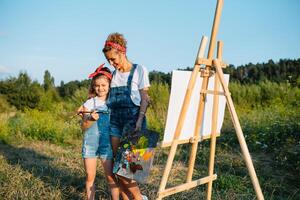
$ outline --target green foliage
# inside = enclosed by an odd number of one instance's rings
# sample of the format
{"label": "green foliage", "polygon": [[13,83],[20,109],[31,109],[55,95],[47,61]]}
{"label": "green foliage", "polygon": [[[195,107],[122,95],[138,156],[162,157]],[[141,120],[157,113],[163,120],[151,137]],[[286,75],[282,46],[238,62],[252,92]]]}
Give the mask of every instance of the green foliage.
{"label": "green foliage", "polygon": [[171,85],[171,73],[165,73],[157,71],[151,71],[149,74],[149,76],[150,82],[161,83],[165,83],[169,85]]}
{"label": "green foliage", "polygon": [[10,138],[9,139],[10,130],[7,120],[2,117],[0,119],[0,142],[7,143],[9,142]]}
{"label": "green foliage", "polygon": [[20,133],[27,137],[37,140],[44,140],[59,144],[68,143],[71,139],[78,138],[79,135],[81,135],[81,131],[78,123],[75,122],[78,120],[70,119],[66,122],[62,115],[61,117],[59,113],[49,112],[43,112],[36,110],[25,110],[25,112],[17,115],[9,120],[10,125],[16,134]]}
{"label": "green foliage", "polygon": [[169,98],[169,88],[167,84],[153,82],[151,85],[149,92],[149,96],[151,97],[151,104],[147,112],[147,121],[149,125],[149,128],[156,131],[160,133],[163,133],[167,115],[168,104]]}
{"label": "green foliage", "polygon": [[261,63],[254,64],[250,63],[245,65],[239,66],[235,68],[233,65],[231,65],[223,71],[226,73],[230,73],[231,79],[243,83],[257,83],[261,81],[269,80],[270,81],[279,83],[280,82],[288,82],[294,86],[299,86],[297,82],[299,78],[300,72],[300,59],[281,59],[276,63],[272,60],[270,60],[266,63],[259,64]]}
{"label": "green foliage", "polygon": [[66,103],[67,102],[70,109],[73,110],[78,110],[76,109],[80,107],[79,106],[83,104],[88,98],[88,88],[82,88],[84,87],[77,89],[72,96],[71,96],[66,99]]}
{"label": "green foliage", "polygon": [[274,104],[298,106],[300,102],[299,103],[300,95],[300,88],[296,87],[292,87],[289,83],[277,83],[268,81],[264,81],[257,84],[242,84],[237,82],[233,82],[229,84],[229,88],[235,105],[241,108],[253,108],[257,107],[268,106]]}
{"label": "green foliage", "polygon": [[53,78],[48,70],[46,70],[44,74],[44,79],[43,86],[45,90],[46,91],[52,88],[54,88],[55,84],[54,86],[54,76]]}
{"label": "green foliage", "polygon": [[91,80],[85,79],[87,80],[79,81],[71,81],[67,83],[66,84],[62,81],[59,87],[58,86],[59,95],[64,98],[66,97],[67,98],[73,96],[78,89],[85,88],[89,88],[89,87]]}
{"label": "green foliage", "polygon": [[[250,110],[238,109],[238,114],[246,141],[251,152],[255,151],[260,152],[264,152],[271,156],[275,165],[286,170],[293,175],[289,181],[292,183],[297,182],[296,175],[300,173],[300,143],[299,145],[300,137],[300,109],[291,105],[275,104],[274,105],[262,108],[257,108]],[[222,129],[222,136],[220,139],[222,143],[231,145],[232,146],[238,146],[234,128],[229,120],[228,115]]]}
{"label": "green foliage", "polygon": [[[245,65],[235,67],[234,65],[230,65],[224,69],[224,73],[230,74],[230,78],[232,81],[239,82],[243,84],[247,84],[258,83],[264,81],[269,81],[279,83],[288,83],[294,86],[300,87],[300,83],[299,79],[300,71],[300,59],[281,59],[276,63],[272,60],[267,61],[269,62],[263,63],[256,63],[258,64],[249,63]],[[155,82],[171,84],[171,73],[166,73],[155,71],[149,73],[150,80]],[[189,67],[178,69],[183,70],[190,71],[193,69]]]}
{"label": "green foliage", "polygon": [[6,97],[4,95],[0,95],[0,109],[1,113],[6,113],[13,112],[15,111],[15,107],[9,104],[7,101]]}
{"label": "green foliage", "polygon": [[49,88],[48,90],[42,93],[41,92],[40,100],[38,104],[37,108],[42,111],[51,111],[56,109],[56,105],[60,100],[60,98],[55,88]]}
{"label": "green foliage", "polygon": [[35,81],[33,82],[27,74],[28,73],[21,72],[18,77],[19,78],[10,78],[4,81],[0,81],[0,93],[6,95],[7,97],[7,101],[18,109],[23,110],[27,108],[33,108],[37,107],[38,104],[40,99],[41,94],[43,90],[39,84],[39,83]]}

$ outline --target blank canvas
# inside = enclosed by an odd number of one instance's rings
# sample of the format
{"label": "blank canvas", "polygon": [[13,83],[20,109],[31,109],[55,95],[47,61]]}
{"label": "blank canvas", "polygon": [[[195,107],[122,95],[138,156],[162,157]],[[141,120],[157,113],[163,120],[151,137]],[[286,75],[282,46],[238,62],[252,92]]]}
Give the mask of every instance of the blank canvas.
{"label": "blank canvas", "polygon": [[[175,134],[175,130],[177,125],[179,116],[184,99],[190,77],[192,72],[190,71],[182,71],[174,70],[172,73],[172,80],[171,91],[168,110],[166,125],[164,135],[163,144],[167,143],[171,143]],[[194,132],[199,102],[202,81],[203,79],[199,75],[196,80],[195,86],[193,90],[184,123],[181,134],[180,135],[179,140],[187,140],[194,136]],[[204,115],[202,127],[199,133],[202,136],[208,136],[211,134],[212,118],[213,98],[213,94],[207,94],[204,110]],[[225,96],[221,95],[218,95],[219,99],[218,115],[217,126],[217,133],[220,133],[224,117],[226,102]],[[208,90],[214,90],[214,80],[215,74],[209,78]],[[226,84],[228,85],[229,75],[225,74],[224,76]],[[218,91],[223,92],[221,84]]]}

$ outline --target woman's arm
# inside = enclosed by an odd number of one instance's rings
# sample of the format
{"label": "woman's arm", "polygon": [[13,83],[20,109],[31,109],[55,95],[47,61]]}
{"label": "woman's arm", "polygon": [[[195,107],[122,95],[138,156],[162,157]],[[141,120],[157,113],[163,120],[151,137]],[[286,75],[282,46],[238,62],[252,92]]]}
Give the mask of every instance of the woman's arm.
{"label": "woman's arm", "polygon": [[139,90],[141,98],[141,102],[140,107],[138,119],[136,123],[136,130],[141,130],[143,120],[145,116],[147,109],[148,106],[150,102],[150,98],[148,94],[148,87],[146,88],[142,88],[144,89]]}

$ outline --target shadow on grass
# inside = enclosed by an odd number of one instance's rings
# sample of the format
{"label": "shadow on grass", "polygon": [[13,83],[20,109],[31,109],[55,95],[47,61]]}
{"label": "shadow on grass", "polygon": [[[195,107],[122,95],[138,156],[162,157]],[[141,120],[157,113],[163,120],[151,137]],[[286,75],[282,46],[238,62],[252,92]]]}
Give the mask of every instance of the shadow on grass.
{"label": "shadow on grass", "polygon": [[[15,166],[20,166],[23,170],[28,172],[33,175],[33,176],[42,180],[45,184],[60,190],[62,195],[63,199],[83,199],[84,195],[85,185],[85,179],[84,174],[80,174],[83,172],[73,170],[67,167],[68,163],[65,163],[64,168],[52,165],[55,165],[51,162],[55,159],[36,152],[33,149],[21,147],[20,148],[12,146],[8,144],[0,144],[0,152],[6,159],[9,164]],[[105,190],[97,190],[96,194],[100,199],[108,197],[108,195]],[[101,182],[101,185],[105,185],[105,178],[101,174],[97,174],[97,178],[96,182]]]}

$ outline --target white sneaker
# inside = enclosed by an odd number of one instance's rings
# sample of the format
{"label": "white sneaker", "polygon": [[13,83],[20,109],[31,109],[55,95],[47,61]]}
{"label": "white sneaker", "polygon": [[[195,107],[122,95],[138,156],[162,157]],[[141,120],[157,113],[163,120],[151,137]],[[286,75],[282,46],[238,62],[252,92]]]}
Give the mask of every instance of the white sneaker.
{"label": "white sneaker", "polygon": [[142,195],[142,200],[148,200],[148,197],[146,195]]}

